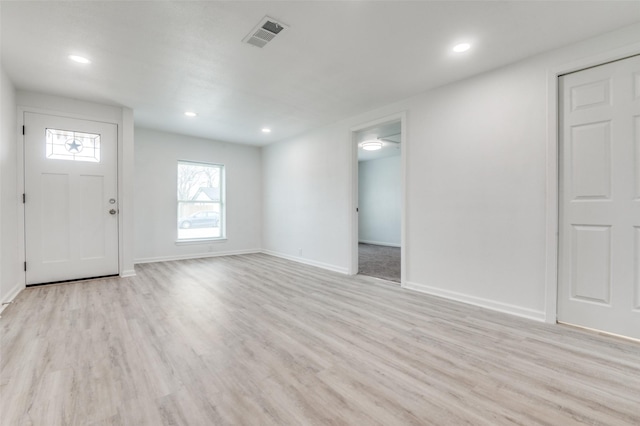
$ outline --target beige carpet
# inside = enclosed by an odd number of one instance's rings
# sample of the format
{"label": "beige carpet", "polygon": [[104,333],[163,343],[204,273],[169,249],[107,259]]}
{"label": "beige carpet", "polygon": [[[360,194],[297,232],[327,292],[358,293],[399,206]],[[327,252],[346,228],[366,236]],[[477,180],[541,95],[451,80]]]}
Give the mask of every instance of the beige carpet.
{"label": "beige carpet", "polygon": [[400,283],[401,275],[401,249],[397,247],[382,246],[369,244],[359,243],[359,274],[375,277]]}

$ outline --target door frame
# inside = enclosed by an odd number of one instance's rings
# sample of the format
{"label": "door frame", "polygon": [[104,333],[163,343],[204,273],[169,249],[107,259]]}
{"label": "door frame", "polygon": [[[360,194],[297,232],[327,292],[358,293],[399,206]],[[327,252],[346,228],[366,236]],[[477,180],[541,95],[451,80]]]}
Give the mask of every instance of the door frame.
{"label": "door frame", "polygon": [[[25,190],[25,167],[24,136],[21,129],[25,124],[25,113],[32,113],[63,117],[112,124],[116,126],[116,185],[118,197],[119,214],[118,221],[118,273],[121,277],[134,276],[135,272],[124,269],[126,264],[125,255],[125,244],[123,220],[123,213],[129,210],[122,207],[128,203],[123,202],[123,184],[125,178],[121,161],[123,157],[123,124],[115,120],[65,111],[36,107],[18,106],[17,110],[18,130],[17,169],[18,195],[20,199]],[[21,264],[26,261],[25,216],[25,205],[19,199],[18,207],[18,247],[19,259]],[[20,268],[22,283],[26,287],[26,272]]]}
{"label": "door frame", "polygon": [[546,323],[557,323],[559,280],[559,203],[559,183],[559,151],[560,147],[559,143],[561,127],[562,124],[559,119],[559,104],[560,100],[559,85],[559,77],[566,74],[601,65],[628,57],[640,54],[640,43],[635,43],[617,49],[575,60],[547,70],[547,136],[546,165],[545,236],[546,244],[545,267],[545,315],[544,319]]}
{"label": "door frame", "polygon": [[350,262],[348,270],[348,275],[356,275],[359,269],[358,248],[359,237],[358,224],[358,204],[359,200],[358,191],[358,150],[357,133],[363,130],[388,123],[400,121],[401,125],[401,238],[401,279],[400,284],[404,287],[406,280],[407,261],[406,242],[406,196],[407,174],[407,153],[408,149],[407,144],[407,114],[405,110],[401,112],[389,115],[351,127],[349,136],[350,150],[351,187],[349,208],[350,224],[350,245]]}

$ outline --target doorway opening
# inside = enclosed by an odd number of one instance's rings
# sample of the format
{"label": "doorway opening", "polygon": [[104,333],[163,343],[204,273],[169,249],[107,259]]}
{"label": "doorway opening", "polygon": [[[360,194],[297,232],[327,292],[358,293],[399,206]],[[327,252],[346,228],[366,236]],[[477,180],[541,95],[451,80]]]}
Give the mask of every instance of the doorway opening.
{"label": "doorway opening", "polygon": [[396,118],[391,120],[375,123],[353,131],[352,139],[357,153],[355,180],[356,222],[354,227],[355,241],[355,273],[394,282],[400,284],[402,280],[403,205],[403,155],[402,118]]}

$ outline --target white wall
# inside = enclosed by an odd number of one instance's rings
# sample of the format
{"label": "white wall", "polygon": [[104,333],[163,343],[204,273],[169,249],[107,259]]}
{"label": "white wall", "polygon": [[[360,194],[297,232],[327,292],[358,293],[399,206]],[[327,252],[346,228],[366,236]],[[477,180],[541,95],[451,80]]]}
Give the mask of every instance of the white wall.
{"label": "white wall", "polygon": [[24,286],[20,274],[20,264],[18,248],[18,211],[19,207],[17,185],[17,132],[16,109],[16,91],[0,63],[0,205],[0,302],[4,303],[10,301]]}
{"label": "white wall", "polygon": [[[135,128],[135,262],[143,262],[261,251],[261,222],[262,213],[261,198],[261,158],[260,149],[256,147],[226,143],[140,128]],[[177,182],[177,160],[208,162],[225,165],[226,178],[226,227],[227,241],[176,244],[177,232]]]}
{"label": "white wall", "polygon": [[401,158],[400,155],[372,160],[358,162],[358,199],[359,213],[358,217],[359,241],[366,243],[399,247],[401,242]]}
{"label": "white wall", "polygon": [[300,138],[266,147],[262,150],[263,182],[263,249],[267,253],[346,273],[348,264],[349,247],[345,242],[350,232],[347,207],[350,201],[350,134],[345,128],[333,126],[322,129]]}
{"label": "white wall", "polygon": [[[350,128],[401,111],[407,111],[406,244],[406,285],[412,288],[541,320],[545,318],[546,203],[547,137],[554,132],[547,129],[548,89],[547,73],[558,66],[640,41],[640,25],[635,25],[453,84],[420,94],[410,99],[333,124],[299,137],[263,149],[264,183],[264,246],[267,251],[346,271],[350,264],[349,229],[351,217],[350,191],[351,143]],[[312,248],[297,254],[296,247],[304,246]]]}

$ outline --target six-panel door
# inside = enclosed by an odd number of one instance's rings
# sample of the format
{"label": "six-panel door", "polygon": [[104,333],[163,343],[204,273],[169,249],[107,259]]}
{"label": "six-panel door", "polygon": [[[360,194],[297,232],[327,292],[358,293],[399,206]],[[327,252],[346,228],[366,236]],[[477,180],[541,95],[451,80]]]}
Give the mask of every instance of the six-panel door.
{"label": "six-panel door", "polygon": [[640,339],[640,55],[560,77],[560,229],[558,321]]}

